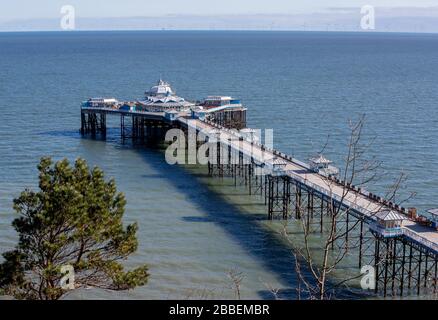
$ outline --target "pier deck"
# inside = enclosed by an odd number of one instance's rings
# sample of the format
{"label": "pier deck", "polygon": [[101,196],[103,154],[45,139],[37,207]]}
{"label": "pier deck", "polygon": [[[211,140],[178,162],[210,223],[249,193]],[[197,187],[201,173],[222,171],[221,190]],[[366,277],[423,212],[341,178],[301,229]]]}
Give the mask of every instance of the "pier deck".
{"label": "pier deck", "polygon": [[[287,163],[283,169],[286,175],[329,197],[340,201],[351,209],[365,216],[367,220],[375,220],[376,213],[385,209],[391,210],[384,205],[370,199],[366,196],[356,191],[345,192],[345,186],[338,184],[292,160],[284,159]],[[245,140],[239,141],[238,137],[229,130],[222,130],[220,137],[222,143],[226,144],[230,144],[233,149],[242,151],[246,156],[251,157],[255,160],[269,166],[273,167],[273,160],[278,157],[271,151],[262,149],[262,146]],[[438,232],[430,228],[421,225],[414,221],[406,220],[402,226],[404,236],[427,247],[434,252],[438,254]],[[207,135],[217,127],[203,121],[191,119],[180,118],[179,121],[197,131]]]}
{"label": "pier deck", "polygon": [[[314,225],[319,224],[319,232],[323,233],[325,219],[332,213],[329,209],[342,209],[342,214],[335,216],[335,225],[340,224],[346,230],[340,245],[350,246],[357,249],[359,271],[365,265],[375,267],[375,293],[381,291],[385,297],[391,290],[393,296],[397,295],[402,296],[407,292],[438,292],[438,231],[431,227],[425,226],[407,216],[405,210],[385,200],[374,198],[367,192],[316,172],[307,164],[249,139],[237,130],[245,123],[240,120],[235,123],[222,122],[220,117],[211,119],[201,119],[188,112],[168,113],[93,107],[81,107],[81,133],[106,137],[106,115],[119,116],[122,141],[129,137],[141,143],[150,140],[157,142],[165,139],[166,132],[172,128],[180,128],[188,138],[191,130],[201,136],[200,143],[212,142],[212,150],[208,149],[208,171],[210,176],[233,177],[236,186],[240,184],[248,188],[249,194],[261,196],[268,210],[268,219],[280,216],[284,219],[290,218],[312,220]],[[380,229],[378,214],[385,211],[403,213],[401,227]],[[226,149],[229,153],[235,162],[228,164],[222,158]],[[210,151],[214,151],[217,155],[210,158]],[[217,163],[209,162],[215,158]],[[255,172],[261,168],[261,174]]]}

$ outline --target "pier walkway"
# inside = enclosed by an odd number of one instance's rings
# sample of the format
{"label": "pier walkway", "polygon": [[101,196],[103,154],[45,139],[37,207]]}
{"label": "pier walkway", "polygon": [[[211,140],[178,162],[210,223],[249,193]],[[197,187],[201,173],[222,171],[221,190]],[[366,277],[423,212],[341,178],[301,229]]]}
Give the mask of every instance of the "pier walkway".
{"label": "pier walkway", "polygon": [[[311,220],[319,224],[321,234],[330,215],[329,208],[340,208],[344,214],[339,217],[339,225],[346,225],[344,242],[348,247],[357,248],[359,271],[363,265],[374,265],[376,281],[375,292],[382,292],[385,297],[391,291],[393,296],[401,296],[414,290],[418,294],[432,290],[436,295],[438,279],[438,231],[431,227],[423,225],[408,216],[405,209],[337,179],[318,173],[307,164],[250,139],[234,128],[241,127],[245,122],[240,109],[236,124],[232,117],[223,114],[219,117],[210,119],[201,119],[188,112],[151,112],[100,107],[90,107],[82,106],[81,111],[81,134],[86,134],[106,136],[106,116],[111,115],[120,117],[120,126],[122,141],[129,137],[134,141],[158,140],[163,141],[169,129],[180,128],[188,138],[190,131],[195,132],[203,138],[199,143],[212,142],[216,144],[219,163],[207,163],[210,176],[233,176],[236,186],[239,183],[248,187],[250,194],[264,196],[264,201],[268,208],[268,218],[272,219],[280,214],[284,220],[292,217]],[[233,164],[229,165],[221,157],[226,149],[234,160]],[[382,212],[388,212],[392,220],[382,222]],[[349,230],[349,223],[354,225],[354,229]],[[362,261],[367,257],[371,257],[371,261]]]}
{"label": "pier walkway", "polygon": [[[339,184],[309,169],[308,167],[294,159],[284,155],[282,158],[286,163],[281,169],[284,174],[326,196],[341,202],[350,209],[364,216],[366,221],[375,221],[377,212],[393,209],[373,200],[365,195],[354,190],[345,191],[345,186]],[[219,138],[221,143],[225,145],[230,145],[233,150],[238,151],[242,151],[245,156],[265,165],[269,168],[274,168],[275,161],[278,157],[278,153],[274,154],[274,150],[266,150],[263,145],[245,140],[239,140],[239,136],[233,131],[225,128],[221,128]],[[432,229],[421,225],[414,221],[407,220],[402,224],[403,236],[424,246],[438,254],[438,232]],[[213,130],[217,130],[218,126],[198,120],[183,118],[179,118],[178,121],[191,128],[208,136]]]}

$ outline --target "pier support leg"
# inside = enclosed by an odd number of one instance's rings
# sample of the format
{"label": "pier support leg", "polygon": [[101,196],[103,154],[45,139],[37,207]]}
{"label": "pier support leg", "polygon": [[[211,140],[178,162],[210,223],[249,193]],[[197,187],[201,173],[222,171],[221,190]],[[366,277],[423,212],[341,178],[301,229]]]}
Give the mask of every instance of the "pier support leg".
{"label": "pier support leg", "polygon": [[85,135],[86,131],[86,116],[84,112],[81,112],[81,135]]}
{"label": "pier support leg", "polygon": [[124,143],[125,137],[125,116],[122,114],[120,117],[120,127],[122,143]]}
{"label": "pier support leg", "polygon": [[380,241],[377,237],[375,240],[375,255],[374,259],[375,263],[374,265],[375,273],[375,294],[379,293],[378,292],[379,283],[380,277],[379,269],[380,263]]}
{"label": "pier support leg", "polygon": [[106,122],[106,115],[105,113],[101,113],[100,116],[100,132],[103,138],[106,138],[107,129]]}
{"label": "pier support leg", "polygon": [[384,285],[383,291],[384,289],[383,294],[385,298],[387,294],[388,270],[389,256],[389,242],[387,239],[385,242],[385,249],[386,251],[385,256],[385,260],[384,269],[385,267],[384,274],[384,280],[383,287]]}
{"label": "pier support leg", "polygon": [[434,275],[434,279],[433,286],[434,288],[433,293],[435,294],[437,293],[438,279],[438,259],[436,258],[435,258]]}
{"label": "pier support leg", "polygon": [[273,219],[273,214],[274,196],[274,181],[272,177],[273,176],[268,176],[268,219]]}
{"label": "pier support leg", "polygon": [[93,138],[98,134],[100,134],[102,138],[106,138],[106,113],[102,112],[93,111],[89,111],[85,112],[81,110],[81,130],[80,128],[81,135],[91,134]]}
{"label": "pier support leg", "polygon": [[400,296],[403,296],[404,286],[405,269],[406,257],[406,244],[407,243],[403,242],[403,247],[401,267],[400,287]]}
{"label": "pier support leg", "polygon": [[428,269],[428,261],[429,263],[428,258],[429,257],[426,253],[425,257],[424,266],[424,288],[427,288],[427,282],[429,270]]}
{"label": "pier support leg", "polygon": [[288,177],[283,177],[283,219],[287,221],[289,208],[290,198],[290,181]]}
{"label": "pier support leg", "polygon": [[391,288],[392,293],[393,297],[396,293],[395,290],[395,285],[397,277],[396,278],[397,272],[396,274],[397,257],[397,238],[394,238],[392,242],[392,247],[393,247],[391,259],[392,267],[392,274],[391,281],[392,279]]}
{"label": "pier support leg", "polygon": [[290,197],[290,181],[288,177],[282,176],[275,176],[269,175],[265,177],[268,183],[267,187],[268,217],[269,219],[273,219],[275,213],[276,214],[281,215],[283,219],[287,219],[288,217]]}
{"label": "pier support leg", "polygon": [[295,208],[295,218],[297,219],[301,219],[301,198],[302,192],[300,184],[299,186],[298,184],[296,188],[295,201],[296,199]]}
{"label": "pier support leg", "polygon": [[413,253],[413,249],[411,245],[410,244],[409,253],[408,271],[408,289],[411,289],[412,273],[412,265]]}
{"label": "pier support leg", "polygon": [[349,220],[350,216],[348,211],[347,210],[346,216],[346,220],[345,224],[346,228],[345,233],[345,249],[348,250],[349,246],[349,231],[350,233],[349,226]]}
{"label": "pier support leg", "polygon": [[320,217],[320,233],[323,233],[323,224],[324,208],[324,196],[321,196],[321,200]]}
{"label": "pier support leg", "polygon": [[422,262],[423,254],[421,250],[420,252],[418,262],[418,266],[417,283],[417,295],[421,294],[420,293],[421,281],[421,272]]}
{"label": "pier support leg", "polygon": [[359,260],[358,258],[359,265],[360,270],[362,267],[362,259],[363,241],[363,220],[361,220],[360,223],[359,244]]}

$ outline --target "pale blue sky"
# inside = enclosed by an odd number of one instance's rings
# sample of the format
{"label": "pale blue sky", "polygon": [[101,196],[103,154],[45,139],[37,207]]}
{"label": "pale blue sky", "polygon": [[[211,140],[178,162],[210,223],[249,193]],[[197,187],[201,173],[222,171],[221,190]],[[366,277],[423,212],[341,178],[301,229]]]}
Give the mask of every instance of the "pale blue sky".
{"label": "pale blue sky", "polygon": [[70,4],[75,6],[77,17],[116,17],[139,16],[159,16],[173,14],[203,14],[207,15],[222,14],[250,14],[263,13],[267,14],[278,13],[284,13],[288,14],[320,12],[330,7],[360,7],[367,4],[382,7],[425,7],[438,5],[438,0],[309,0],[190,0],[0,0],[0,21],[48,18],[57,18],[60,14],[60,8],[64,5]]}

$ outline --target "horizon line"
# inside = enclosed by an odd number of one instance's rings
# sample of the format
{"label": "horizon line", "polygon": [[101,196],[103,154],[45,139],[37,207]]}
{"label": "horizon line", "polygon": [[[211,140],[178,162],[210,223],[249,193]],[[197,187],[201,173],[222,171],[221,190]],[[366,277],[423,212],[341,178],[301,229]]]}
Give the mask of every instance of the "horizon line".
{"label": "horizon line", "polygon": [[289,29],[219,29],[174,29],[166,28],[154,29],[87,29],[65,30],[58,29],[48,30],[0,30],[0,33],[70,33],[93,32],[149,32],[147,31],[156,32],[158,31],[163,32],[232,32],[282,32],[317,33],[346,33],[369,34],[430,34],[438,34],[438,31],[391,31],[387,30],[383,31],[375,30],[321,30],[311,30]]}

